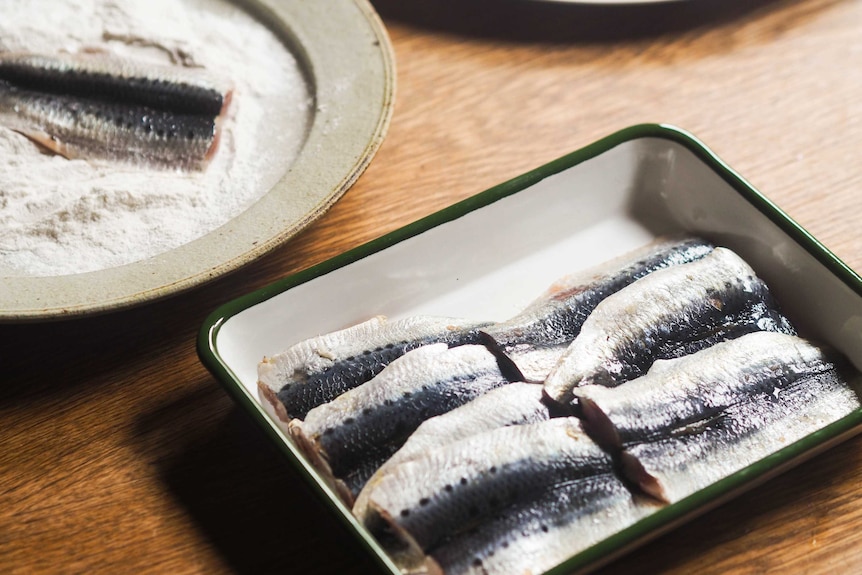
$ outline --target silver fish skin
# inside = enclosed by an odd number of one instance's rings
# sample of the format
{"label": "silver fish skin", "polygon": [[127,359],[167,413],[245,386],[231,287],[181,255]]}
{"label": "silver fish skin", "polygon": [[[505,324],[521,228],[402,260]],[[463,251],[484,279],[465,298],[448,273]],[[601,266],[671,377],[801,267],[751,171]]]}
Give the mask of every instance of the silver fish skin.
{"label": "silver fish skin", "polygon": [[708,255],[697,261],[657,271],[637,281],[602,301],[584,323],[580,333],[545,380],[545,392],[550,399],[562,405],[572,402],[574,387],[591,384],[614,386],[643,375],[655,360],[682,356],[721,341],[755,331],[795,332],[788,320],[780,313],[767,287],[746,262],[729,249],[717,247]]}
{"label": "silver fish skin", "polygon": [[814,378],[816,384],[790,388],[787,393],[780,394],[777,400],[766,395],[757,396],[750,402],[735,405],[705,425],[679,429],[669,438],[630,446],[623,451],[621,457],[622,467],[626,476],[644,491],[659,500],[671,503],[678,501],[709,485],[769,456],[859,409],[858,395],[829,374]]}
{"label": "silver fish skin", "polygon": [[392,321],[383,316],[376,316],[364,322],[336,331],[304,340],[273,356],[264,358],[258,366],[258,387],[260,398],[269,403],[278,417],[284,422],[304,418],[308,411],[331,400],[345,392],[370,380],[392,361],[410,350],[433,343],[443,342],[451,344],[480,342],[476,328],[485,326],[488,322],[474,322],[453,318],[422,316],[414,316]]}
{"label": "silver fish skin", "polygon": [[775,332],[755,332],[713,346],[681,358],[659,361],[643,376],[615,388],[587,384],[573,390],[582,412],[585,428],[605,449],[618,450],[631,443],[645,442],[666,436],[673,430],[713,418],[734,405],[749,401],[758,394],[777,394],[803,380],[835,371],[835,367],[825,356],[823,350],[796,336]]}
{"label": "silver fish skin", "polygon": [[449,575],[502,575],[544,572],[604,539],[632,525],[659,508],[656,504],[633,496],[620,479],[612,474],[600,474],[582,478],[537,495],[534,501],[507,509],[466,533],[461,533],[430,550],[430,559],[440,571]]}
{"label": "silver fish skin", "polygon": [[424,456],[398,465],[382,478],[370,494],[366,525],[388,549],[393,557],[408,568],[427,563],[427,551],[460,532],[465,532],[506,509],[525,502],[550,489],[589,476],[612,473],[612,459],[584,433],[577,418],[556,418],[544,422],[500,428],[466,438],[427,452]]}
{"label": "silver fish skin", "polygon": [[56,54],[51,55],[17,52],[0,52],[0,79],[18,87],[44,93],[62,94],[100,100],[132,103],[150,108],[180,113],[217,116],[223,113],[232,96],[232,87],[227,80],[202,68],[197,68],[146,63],[111,56],[106,53]]}
{"label": "silver fish skin", "polygon": [[603,299],[654,271],[700,259],[712,251],[713,246],[703,239],[694,237],[660,237],[647,245],[600,264],[559,279],[542,295],[516,316],[506,321],[485,328],[485,330],[517,364],[529,381],[542,382],[580,331],[584,321]]}
{"label": "silver fish skin", "polygon": [[305,420],[294,420],[290,425],[291,434],[325,476],[329,477],[348,504],[353,505],[353,499],[377,467],[394,453],[423,421],[456,408],[491,390],[511,383],[496,356],[481,345],[467,345],[451,348],[440,342],[418,348],[396,359],[371,380],[308,412]]}
{"label": "silver fish skin", "polygon": [[679,359],[663,362],[659,369],[617,388],[584,387],[575,391],[587,399],[585,427],[594,435],[612,436],[613,449],[622,448],[620,458],[624,472],[630,481],[660,501],[675,502],[755,462],[853,412],[861,406],[858,390],[851,386],[825,350],[795,336],[770,333],[753,333]]}
{"label": "silver fish skin", "polygon": [[259,395],[270,403],[281,420],[287,422],[294,418],[302,419],[309,410],[368,380],[393,359],[411,349],[437,341],[444,341],[452,345],[483,342],[476,331],[480,329],[490,335],[517,364],[526,378],[541,381],[580,328],[581,323],[597,303],[608,294],[654,270],[703,257],[713,246],[698,238],[660,238],[647,246],[606,263],[562,279],[520,314],[508,321],[497,324],[459,319],[419,316],[391,322],[379,316],[357,325],[298,343],[286,351],[263,360],[259,366]]}
{"label": "silver fish skin", "polygon": [[0,81],[0,124],[20,133],[56,153],[70,159],[126,161],[162,167],[176,167],[184,169],[202,169],[215,153],[219,140],[217,126],[213,119],[200,116],[176,114],[121,104],[95,103],[60,95],[44,94],[21,90]]}
{"label": "silver fish skin", "polygon": [[361,522],[366,517],[368,497],[374,486],[389,470],[402,463],[423,456],[428,450],[484,432],[502,427],[540,422],[550,418],[549,408],[542,402],[542,388],[540,384],[514,382],[490,391],[451,411],[426,420],[412,433],[403,446],[378,469],[357,496],[352,512]]}
{"label": "silver fish skin", "polygon": [[230,90],[208,82],[210,76],[199,70],[185,71],[178,67],[146,66],[104,57],[60,55],[51,57],[28,54],[0,54],[0,124],[17,131],[51,150],[68,158],[119,160],[169,168],[202,169],[216,152],[220,134],[220,118],[230,99]]}

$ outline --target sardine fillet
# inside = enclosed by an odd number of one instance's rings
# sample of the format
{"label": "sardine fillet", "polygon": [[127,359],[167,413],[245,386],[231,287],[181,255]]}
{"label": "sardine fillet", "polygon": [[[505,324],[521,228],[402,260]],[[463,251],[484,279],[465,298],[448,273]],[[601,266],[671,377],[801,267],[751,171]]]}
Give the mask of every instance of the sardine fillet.
{"label": "sardine fillet", "polygon": [[471,329],[485,324],[469,322],[460,319],[418,316],[390,322],[384,316],[378,316],[359,324],[299,342],[283,352],[263,359],[258,368],[258,387],[261,397],[272,405],[279,418],[286,423],[295,418],[302,419],[312,409],[371,379],[393,360],[412,349],[436,342],[450,342],[461,337],[466,344],[479,338]]}
{"label": "sardine fillet", "polygon": [[635,444],[624,449],[622,459],[626,475],[648,493],[661,500],[673,503],[752,464],[848,415],[860,407],[859,396],[842,382],[827,374],[815,378],[806,385],[793,387],[774,395],[762,394],[745,403],[730,408],[707,425],[693,430],[687,435],[683,429],[669,438],[647,443]]}
{"label": "sardine fillet", "polygon": [[168,110],[178,113],[217,116],[223,113],[231,98],[232,89],[228,81],[203,69],[142,63],[113,57],[100,53],[43,55],[28,53],[2,53],[0,57],[0,79],[19,87],[37,92],[125,102],[160,110]]}
{"label": "sardine fillet", "polygon": [[792,326],[778,311],[766,286],[740,257],[728,249],[719,247],[700,260],[654,272],[603,300],[584,323],[580,333],[545,380],[545,391],[551,400],[566,406],[573,398],[573,389],[581,385],[594,384],[613,386],[642,375],[656,359],[679,357],[720,341],[758,330],[794,333]]}
{"label": "sardine fillet", "polygon": [[291,433],[319,465],[322,472],[343,483],[350,495],[346,500],[349,505],[373,471],[398,449],[415,429],[428,418],[445,413],[491,390],[511,383],[498,364],[498,358],[483,346],[467,345],[450,348],[445,344],[439,343],[417,348],[396,359],[371,380],[308,412],[304,421],[294,420],[290,426]]}
{"label": "sardine fillet", "polygon": [[578,479],[537,495],[535,501],[508,509],[466,533],[456,536],[431,550],[431,559],[446,575],[498,575],[530,573],[542,573],[591,546],[633,524],[658,509],[657,504],[634,498],[622,482],[612,474],[601,474]]}
{"label": "sardine fillet", "polygon": [[384,541],[396,541],[390,547],[391,552],[407,564],[422,564],[427,552],[447,538],[481,524],[484,520],[514,505],[518,505],[555,486],[589,476],[612,473],[611,458],[586,436],[576,418],[558,418],[539,423],[499,428],[442,446],[421,457],[397,465],[376,484],[370,494],[366,525]]}
{"label": "sardine fillet", "polygon": [[585,427],[600,444],[611,450],[617,450],[632,442],[643,442],[669,435],[672,430],[707,420],[738,404],[743,403],[760,394],[776,394],[810,378],[834,372],[835,368],[822,349],[797,336],[774,332],[755,332],[708,348],[681,358],[656,362],[646,375],[614,388],[587,384],[573,390],[585,421]]}
{"label": "sardine fillet", "polygon": [[159,166],[200,169],[211,159],[218,146],[221,118],[230,100],[231,89],[202,70],[141,64],[95,55],[63,55],[47,56],[14,53],[0,55],[0,124],[19,132],[57,153],[69,158],[105,159],[147,163]]}
{"label": "sardine fillet", "polygon": [[528,380],[542,382],[568,346],[578,334],[584,321],[602,300],[637,280],[658,270],[700,259],[712,250],[714,246],[699,238],[662,237],[638,249],[588,269],[560,278],[543,294],[515,317],[484,329],[517,364]]}
{"label": "sardine fillet", "polygon": [[412,433],[402,447],[377,470],[357,497],[353,509],[354,514],[361,522],[366,516],[368,496],[374,486],[391,469],[399,464],[422,456],[429,450],[484,432],[506,426],[533,423],[549,419],[550,415],[547,407],[542,401],[542,387],[537,384],[515,382],[492,390],[449,412],[426,420]]}
{"label": "sardine fillet", "polygon": [[751,464],[851,413],[862,405],[856,387],[843,375],[843,367],[832,363],[829,352],[799,337],[778,333],[758,332],[720,344],[683,358],[658,363],[647,375],[614,388],[587,386],[575,390],[582,408],[585,428],[606,449],[620,454],[624,472],[631,482],[659,500],[674,502]]}
{"label": "sardine fillet", "polygon": [[49,95],[16,89],[0,80],[0,123],[26,136],[52,151],[69,159],[100,158],[114,160],[135,159],[161,166],[174,166],[197,169],[212,158],[217,149],[219,141],[219,126],[214,117],[172,113],[143,107],[86,100],[59,95]]}

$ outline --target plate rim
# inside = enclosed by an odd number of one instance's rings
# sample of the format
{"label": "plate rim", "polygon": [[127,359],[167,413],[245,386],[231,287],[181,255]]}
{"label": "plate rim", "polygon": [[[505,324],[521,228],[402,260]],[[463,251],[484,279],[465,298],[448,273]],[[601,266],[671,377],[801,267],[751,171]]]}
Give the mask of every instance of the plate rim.
{"label": "plate rim", "polygon": [[[300,62],[303,74],[310,82],[313,113],[309,119],[304,141],[294,161],[275,184],[243,211],[203,236],[155,256],[127,264],[90,272],[57,276],[0,275],[0,324],[48,322],[100,315],[136,307],[189,291],[235,271],[283,245],[318,219],[347,192],[366,169],[379,149],[388,131],[394,109],[396,86],[395,55],[387,30],[369,0],[339,0],[339,10],[361,24],[363,28],[355,35],[373,38],[370,49],[375,59],[374,63],[376,90],[371,99],[366,100],[364,113],[372,118],[360,134],[350,137],[351,145],[342,155],[349,167],[328,180],[325,190],[318,191],[317,201],[298,218],[263,237],[246,238],[248,245],[241,251],[235,251],[215,264],[199,265],[188,272],[178,256],[192,255],[208,242],[216,246],[233,231],[233,226],[259,203],[275,192],[298,172],[302,173],[302,159],[313,155],[308,149],[309,145],[331,137],[340,129],[327,126],[331,111],[317,106],[321,82],[331,84],[339,78],[319,64],[321,47],[302,44],[297,38],[303,35],[303,23],[268,20],[278,16],[279,10],[303,10],[314,13],[314,3],[289,4],[284,0],[228,0],[267,26],[284,28],[279,34]],[[77,302],[51,301],[49,295],[65,288],[80,294],[98,293],[109,286],[129,282],[128,287],[118,288],[108,297],[91,296],[78,298]],[[362,51],[357,45],[339,49],[357,60]],[[328,24],[316,23],[314,33],[321,34]],[[166,274],[161,280],[152,278],[160,273]]]}
{"label": "plate rim", "polygon": [[[530,187],[545,178],[600,155],[621,144],[644,138],[666,139],[682,145],[715,172],[737,192],[854,292],[862,297],[862,278],[787,214],[755,188],[692,134],[671,124],[639,124],[623,129],[570,153],[334,257],[222,304],[207,317],[199,331],[196,344],[199,359],[233,399],[243,406],[299,472],[307,479],[322,498],[321,503],[332,509],[377,561],[393,575],[401,574],[383,549],[358,522],[284,437],[276,424],[218,354],[217,333],[229,319],[245,310],[299,285],[331,272],[475,210]],[[611,561],[630,550],[725,502],[836,444],[862,432],[862,409],[851,414],[704,488],[673,504],[659,510],[589,547],[547,571],[545,575],[560,575],[596,568]]]}

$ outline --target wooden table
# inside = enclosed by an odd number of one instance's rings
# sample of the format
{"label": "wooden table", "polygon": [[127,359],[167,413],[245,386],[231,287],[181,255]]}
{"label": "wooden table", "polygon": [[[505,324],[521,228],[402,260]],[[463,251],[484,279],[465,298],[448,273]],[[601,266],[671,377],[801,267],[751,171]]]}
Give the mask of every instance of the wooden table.
{"label": "wooden table", "polygon": [[[206,315],[221,303],[321,261],[629,125],[647,121],[668,122],[690,130],[856,269],[862,269],[862,160],[862,2],[825,0],[771,2],[691,1],[663,7],[600,9],[517,1],[377,1],[376,5],[391,35],[398,64],[398,96],[389,134],[365,175],[327,215],[291,243],[236,274],[169,300],[124,312],[63,323],[0,326],[0,573],[191,573],[204,572],[367,573],[372,565],[297,479],[283,459],[198,362],[194,347],[196,333]],[[732,572],[862,573],[862,437],[857,437],[611,564],[604,572],[721,573]]]}

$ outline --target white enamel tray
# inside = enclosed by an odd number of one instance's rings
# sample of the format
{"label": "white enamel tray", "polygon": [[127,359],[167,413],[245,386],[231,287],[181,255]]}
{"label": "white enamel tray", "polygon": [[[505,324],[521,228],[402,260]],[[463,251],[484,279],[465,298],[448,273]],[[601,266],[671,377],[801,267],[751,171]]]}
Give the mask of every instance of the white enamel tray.
{"label": "white enamel tray", "polygon": [[[737,251],[769,285],[788,316],[805,336],[825,341],[844,353],[858,369],[862,363],[862,279],[690,135],[669,126],[646,125],[629,128],[368,244],[228,304],[213,313],[201,330],[198,346],[201,359],[242,406],[252,414],[302,475],[318,488],[325,503],[352,528],[384,568],[398,572],[371,536],[360,526],[288,440],[282,427],[257,398],[256,365],[263,356],[274,354],[303,339],[354,324],[381,313],[393,319],[418,313],[498,321],[512,316],[559,277],[636,248],[662,233],[691,232]],[[560,574],[596,566],[741,492],[860,430],[860,411],[754,465],[656,513],[579,554],[559,567]]]}

